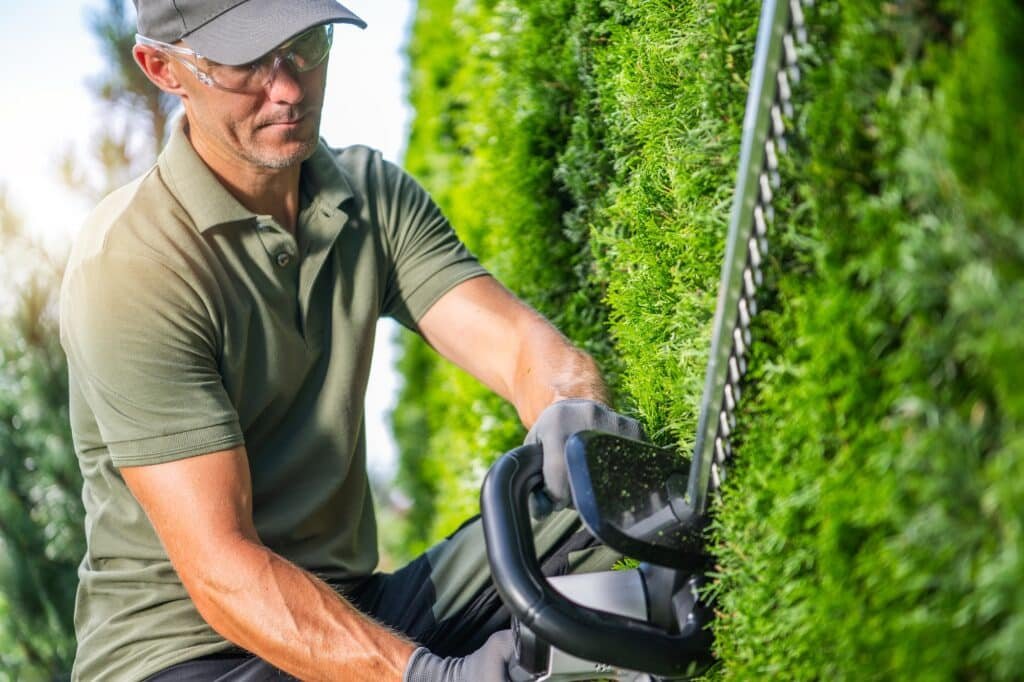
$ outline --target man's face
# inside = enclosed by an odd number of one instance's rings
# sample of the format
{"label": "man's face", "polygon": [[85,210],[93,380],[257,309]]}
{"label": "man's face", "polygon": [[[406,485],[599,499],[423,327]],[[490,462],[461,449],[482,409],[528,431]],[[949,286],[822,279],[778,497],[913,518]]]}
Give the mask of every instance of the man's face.
{"label": "man's face", "polygon": [[228,161],[241,164],[251,170],[270,170],[287,168],[302,162],[312,154],[317,144],[326,79],[327,62],[305,73],[297,73],[285,59],[278,67],[272,81],[256,93],[231,92],[202,84],[180,64],[174,64],[186,94],[183,101],[190,126],[190,137],[194,146],[214,153]]}

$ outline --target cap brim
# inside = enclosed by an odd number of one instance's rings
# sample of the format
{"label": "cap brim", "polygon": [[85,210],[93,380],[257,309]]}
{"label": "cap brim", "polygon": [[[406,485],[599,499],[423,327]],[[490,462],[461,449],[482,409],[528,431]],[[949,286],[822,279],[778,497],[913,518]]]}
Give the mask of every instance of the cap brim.
{"label": "cap brim", "polygon": [[204,57],[225,65],[240,65],[257,59],[293,37],[315,26],[330,23],[349,23],[365,29],[367,24],[350,10],[331,0],[310,0],[299,2],[292,0],[249,0],[239,4],[183,37],[186,43]]}

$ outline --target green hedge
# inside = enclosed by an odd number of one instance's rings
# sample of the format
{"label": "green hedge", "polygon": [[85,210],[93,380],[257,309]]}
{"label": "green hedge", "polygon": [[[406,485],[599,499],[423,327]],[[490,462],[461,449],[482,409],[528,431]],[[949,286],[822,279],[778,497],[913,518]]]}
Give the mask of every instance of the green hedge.
{"label": "green hedge", "polygon": [[[600,302],[603,293],[590,284],[586,229],[577,229],[567,237],[561,226],[562,215],[573,206],[573,198],[555,180],[559,151],[567,146],[579,89],[575,57],[569,30],[573,3],[560,0],[539,3],[523,12],[509,5],[467,6],[456,12],[450,2],[423,1],[419,6],[411,50],[413,64],[413,103],[417,112],[405,166],[428,186],[471,248],[510,287],[551,318],[568,336],[600,358],[610,356],[610,343],[602,336],[607,314]],[[407,379],[394,420],[401,456],[399,476],[415,502],[409,527],[409,552],[447,533],[476,511],[479,485],[491,459],[521,441],[523,434],[513,410],[460,370],[438,361],[419,339],[407,337],[400,366]]]}
{"label": "green hedge", "polygon": [[759,395],[748,422],[741,474],[730,488],[719,517],[718,545],[722,579],[721,654],[738,679],[779,670],[798,678],[1017,679],[1024,673],[1024,564],[1020,555],[1024,514],[1024,397],[1022,393],[1024,332],[1016,311],[1024,310],[1024,212],[1017,179],[1024,167],[1024,11],[1012,2],[949,3],[937,9],[877,8],[874,3],[846,3],[817,12],[816,67],[805,87],[799,137],[803,142],[793,165],[800,203],[784,245],[800,264],[778,277],[778,301],[764,323],[772,343],[760,353]]}
{"label": "green hedge", "polygon": [[[803,53],[805,72],[772,245],[769,294],[757,328],[756,385],[744,407],[742,445],[710,538],[717,557],[719,675],[724,677],[1014,679],[1024,675],[1024,570],[1024,431],[1024,327],[1018,319],[1024,304],[1024,82],[1024,10],[1010,0],[960,3],[843,2],[818,3],[809,13],[811,44]],[[506,0],[502,2],[421,0],[412,45],[412,100],[417,112],[406,165],[431,189],[468,244],[503,281],[549,316],[606,369],[618,395],[618,407],[642,417],[654,441],[688,450],[696,420],[757,19],[757,3],[654,0]],[[512,411],[409,336],[401,364],[407,382],[394,418],[402,452],[401,478],[417,504],[408,529],[409,552],[424,547],[476,510],[476,490],[489,461],[523,435]]]}

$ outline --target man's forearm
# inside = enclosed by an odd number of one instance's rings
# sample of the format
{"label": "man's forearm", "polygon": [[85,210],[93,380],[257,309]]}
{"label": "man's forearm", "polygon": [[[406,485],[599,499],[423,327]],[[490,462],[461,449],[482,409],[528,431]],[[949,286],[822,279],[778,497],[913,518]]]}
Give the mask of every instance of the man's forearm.
{"label": "man's forearm", "polygon": [[571,398],[585,398],[607,404],[609,400],[607,387],[594,360],[586,353],[572,345],[570,341],[539,315],[524,333],[516,364],[512,400],[524,425],[531,427],[541,412],[553,402]]}
{"label": "man's forearm", "polygon": [[514,404],[524,425],[530,427],[544,409],[552,403],[567,398],[582,398],[608,403],[607,390],[596,364],[586,353],[576,347],[540,314],[519,300],[492,277],[476,277],[460,284],[444,295],[419,319],[419,329],[429,343],[445,357],[469,372],[497,393]]}
{"label": "man's forearm", "polygon": [[215,567],[199,571],[185,585],[201,614],[216,631],[227,639],[301,680],[400,680],[415,645],[366,617],[333,591],[330,586],[256,542],[241,537],[213,558]]}

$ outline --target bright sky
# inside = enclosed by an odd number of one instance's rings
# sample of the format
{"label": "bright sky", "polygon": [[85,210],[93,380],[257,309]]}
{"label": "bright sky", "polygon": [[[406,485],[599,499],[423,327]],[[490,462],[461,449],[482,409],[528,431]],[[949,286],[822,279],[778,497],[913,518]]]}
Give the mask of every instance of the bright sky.
{"label": "bright sky", "polygon": [[[0,12],[0,62],[4,69],[5,102],[0,108],[0,184],[6,187],[11,204],[30,230],[54,250],[64,252],[92,206],[62,186],[57,167],[63,151],[71,147],[84,156],[90,140],[103,128],[102,112],[85,83],[104,69],[96,41],[86,28],[87,10],[103,7],[103,0],[48,0],[44,2],[5,2]],[[365,31],[346,25],[336,26],[321,133],[334,147],[361,142],[382,150],[387,158],[400,161],[411,111],[406,102],[404,44],[415,0],[345,0],[345,4],[370,24]],[[378,340],[367,398],[367,435],[371,469],[385,474],[393,469],[396,450],[385,422],[385,412],[393,403],[398,380],[392,369],[395,351],[389,341],[397,326],[387,320],[378,327]]]}

